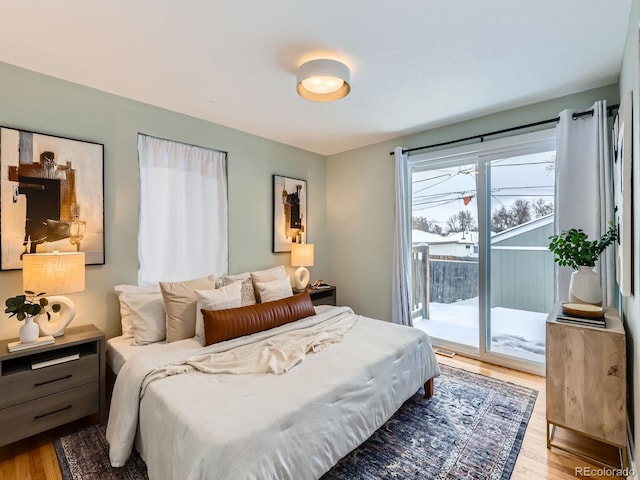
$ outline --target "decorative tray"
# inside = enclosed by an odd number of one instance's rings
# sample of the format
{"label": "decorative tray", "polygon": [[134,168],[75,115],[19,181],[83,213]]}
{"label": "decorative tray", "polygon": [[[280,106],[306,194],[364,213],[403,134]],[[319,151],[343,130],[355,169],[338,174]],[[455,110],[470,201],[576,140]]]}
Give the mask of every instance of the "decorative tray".
{"label": "decorative tray", "polygon": [[567,315],[572,315],[584,317],[589,318],[602,318],[605,312],[603,308],[599,306],[590,304],[575,303],[569,302],[563,302],[561,306],[563,313]]}

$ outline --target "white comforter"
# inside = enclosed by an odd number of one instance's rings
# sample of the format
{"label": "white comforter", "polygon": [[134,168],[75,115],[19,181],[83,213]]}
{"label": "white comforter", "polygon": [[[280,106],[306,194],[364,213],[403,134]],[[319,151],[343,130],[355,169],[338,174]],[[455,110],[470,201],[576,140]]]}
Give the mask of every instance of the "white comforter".
{"label": "white comforter", "polygon": [[208,374],[197,371],[168,376],[150,383],[140,400],[141,387],[148,373],[170,364],[180,364],[192,357],[227,351],[287,332],[322,324],[337,317],[350,317],[354,314],[348,308],[332,308],[325,312],[278,328],[203,348],[194,348],[192,342],[176,342],[149,355],[139,354],[128,361],[119,373],[114,389],[107,431],[112,465],[121,467],[130,455],[137,432],[137,447],[147,464],[149,476],[151,480],[250,479],[317,479],[346,454],[365,440],[380,426],[427,380],[440,374],[428,337],[419,330],[361,317],[339,343],[332,344],[318,353],[308,355],[286,374]]}

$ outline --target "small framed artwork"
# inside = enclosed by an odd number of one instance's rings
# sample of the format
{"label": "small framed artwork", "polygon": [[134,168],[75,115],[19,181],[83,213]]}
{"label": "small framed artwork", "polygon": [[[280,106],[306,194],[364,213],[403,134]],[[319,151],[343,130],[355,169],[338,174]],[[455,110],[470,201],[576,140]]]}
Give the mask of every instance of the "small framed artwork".
{"label": "small framed artwork", "polygon": [[632,93],[628,92],[622,96],[618,113],[614,122],[613,135],[614,155],[613,172],[614,194],[614,213],[618,236],[617,243],[616,274],[618,286],[623,297],[633,295],[633,270],[635,262],[633,258],[633,209],[632,156]]}
{"label": "small framed artwork", "polygon": [[104,146],[100,144],[0,126],[0,270],[11,270],[22,269],[22,254],[52,251],[84,251],[86,264],[105,264],[104,239],[104,199],[103,166]]}
{"label": "small framed artwork", "polygon": [[291,243],[306,243],[307,211],[307,181],[278,175],[273,175],[273,246],[272,251],[276,253],[283,252],[291,252]]}

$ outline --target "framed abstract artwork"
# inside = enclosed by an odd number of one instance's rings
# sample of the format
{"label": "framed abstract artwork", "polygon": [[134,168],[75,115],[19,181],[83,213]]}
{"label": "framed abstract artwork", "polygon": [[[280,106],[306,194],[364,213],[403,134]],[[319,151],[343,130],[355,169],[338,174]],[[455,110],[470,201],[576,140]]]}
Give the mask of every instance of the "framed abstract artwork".
{"label": "framed abstract artwork", "polygon": [[307,223],[307,181],[278,175],[273,175],[273,240],[272,249],[273,253],[290,252],[292,243],[306,243]]}
{"label": "framed abstract artwork", "polygon": [[86,264],[105,264],[104,237],[104,195],[103,164],[104,146],[100,144],[4,127],[0,127],[0,270],[22,269],[22,254],[52,251],[84,251]]}
{"label": "framed abstract artwork", "polygon": [[633,294],[633,270],[635,262],[633,258],[633,209],[632,152],[633,146],[632,131],[632,93],[628,92],[622,96],[617,117],[615,118],[613,132],[614,159],[613,168],[614,200],[614,216],[618,234],[616,266],[616,277],[620,293],[624,296],[629,296]]}

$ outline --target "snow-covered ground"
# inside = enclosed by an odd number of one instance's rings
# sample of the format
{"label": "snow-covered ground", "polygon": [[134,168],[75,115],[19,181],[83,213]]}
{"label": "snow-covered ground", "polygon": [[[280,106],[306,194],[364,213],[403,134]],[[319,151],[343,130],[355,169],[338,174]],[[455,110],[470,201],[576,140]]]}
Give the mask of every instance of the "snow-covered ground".
{"label": "snow-covered ground", "polygon": [[[500,307],[491,308],[490,324],[491,328],[491,341],[487,349],[496,353],[501,353],[537,362],[544,363],[545,355],[545,325],[548,314]],[[475,347],[479,345],[478,297],[449,304],[435,303],[430,303],[430,319],[414,319],[414,326],[426,332],[435,339],[442,339]]]}

